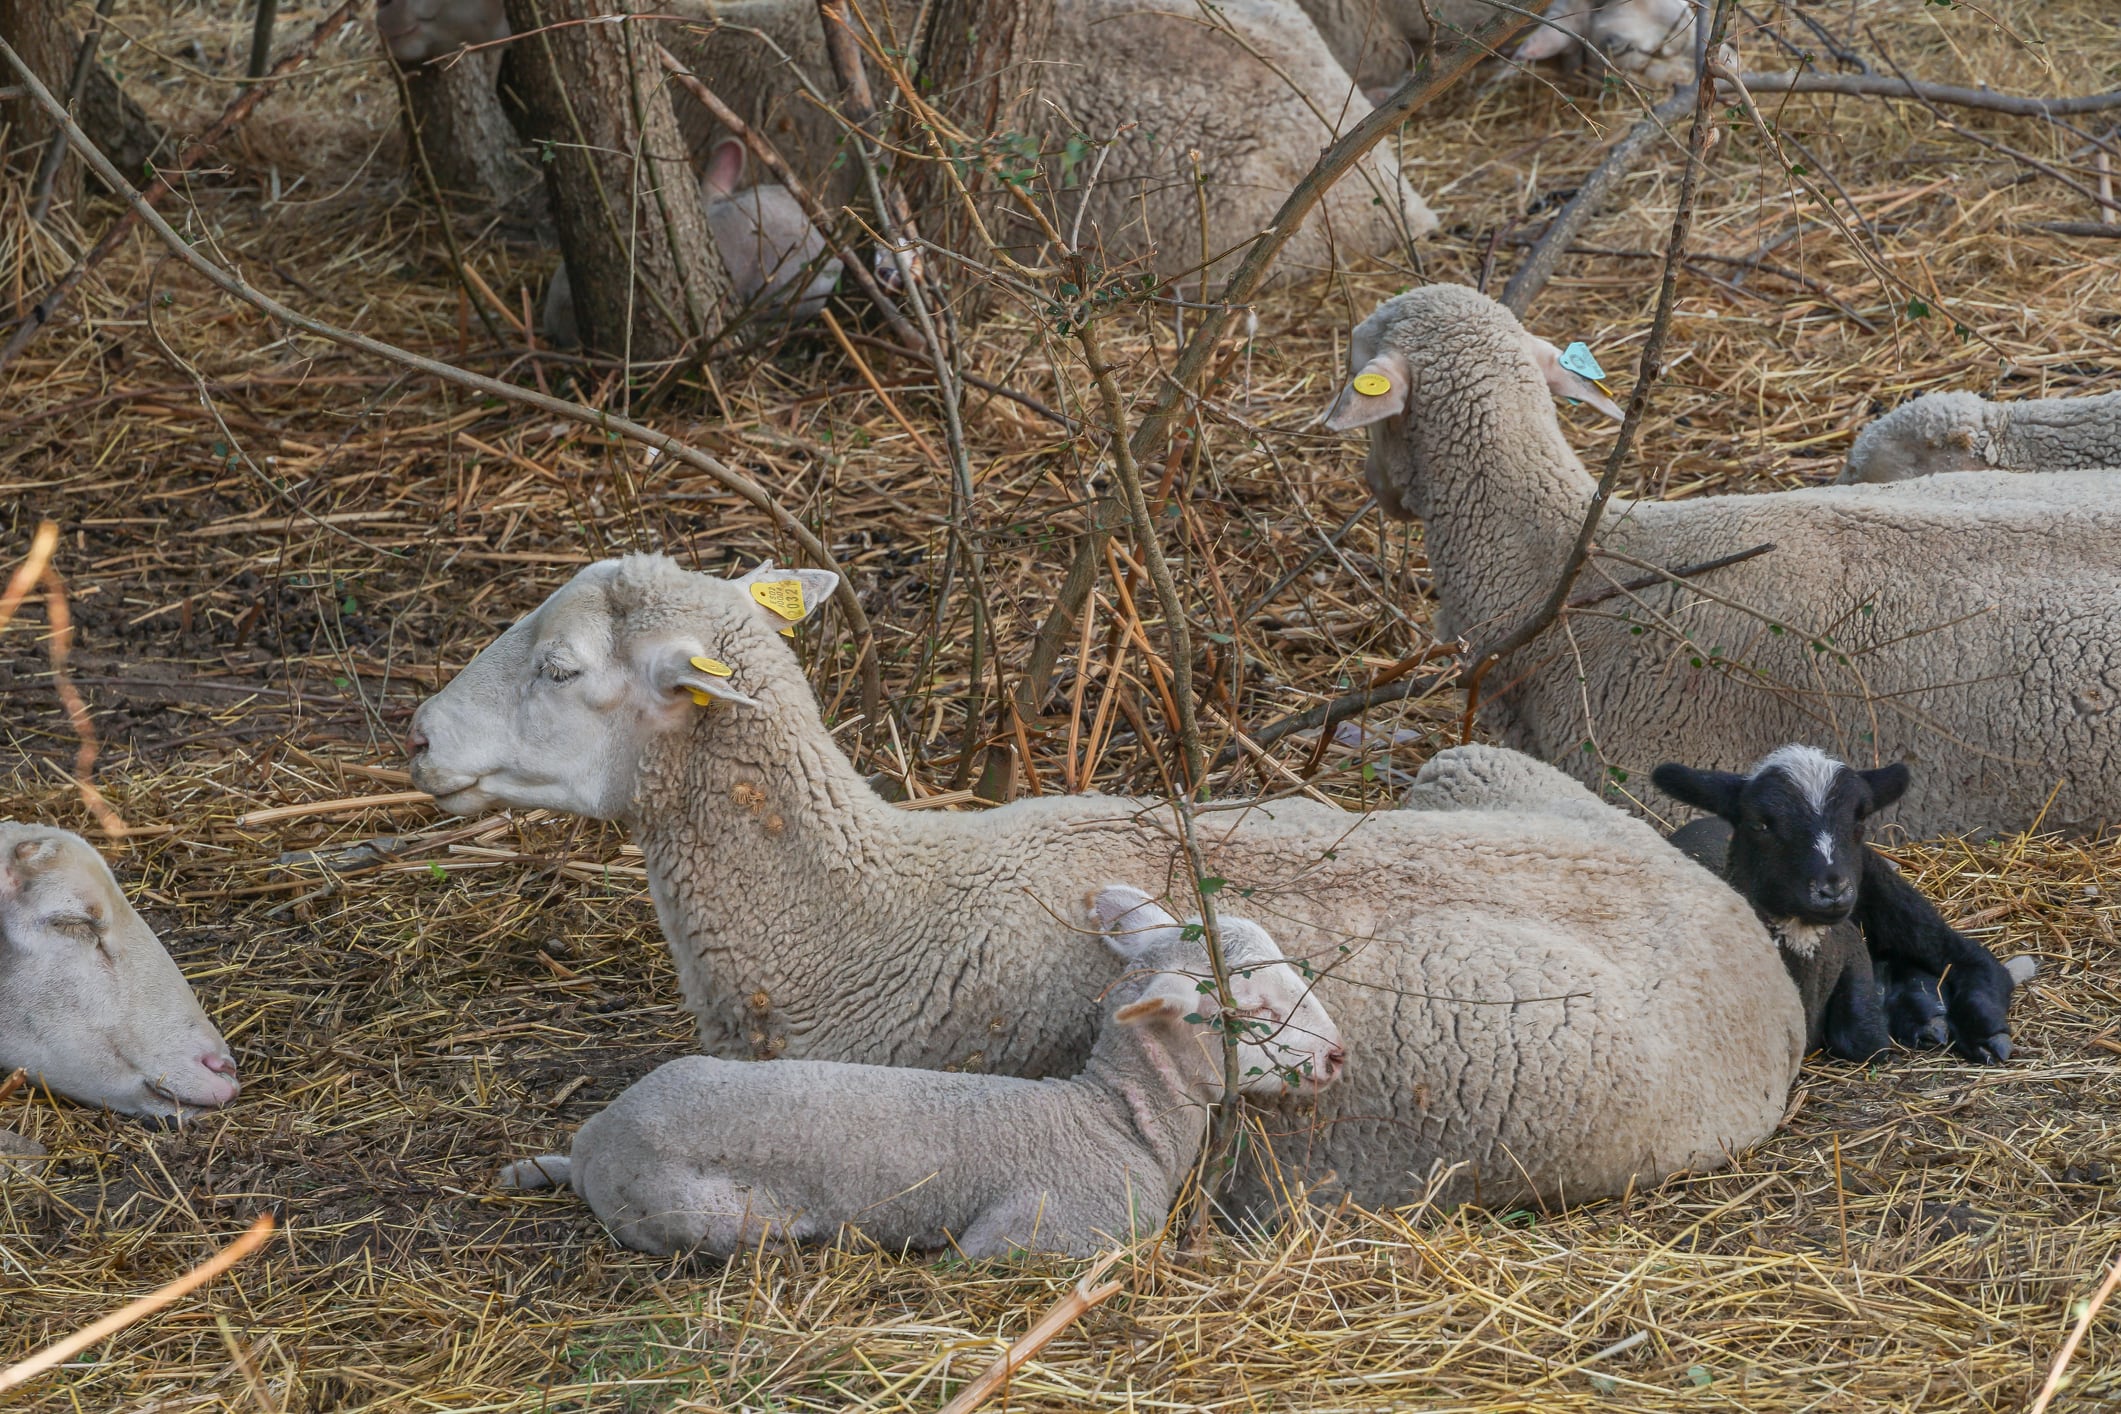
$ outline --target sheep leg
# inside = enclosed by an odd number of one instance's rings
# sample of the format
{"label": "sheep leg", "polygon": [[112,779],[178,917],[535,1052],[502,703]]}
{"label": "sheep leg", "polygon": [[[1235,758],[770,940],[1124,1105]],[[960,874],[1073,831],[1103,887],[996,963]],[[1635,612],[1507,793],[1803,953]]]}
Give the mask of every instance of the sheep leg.
{"label": "sheep leg", "polygon": [[2011,974],[1982,946],[1950,926],[1927,899],[1872,850],[1866,847],[1856,916],[1874,960],[1887,959],[1931,973],[1941,979],[1941,994],[1955,1052],[1974,1063],[1994,1063],[2007,1059],[2011,1051],[2006,1014],[2014,983]]}
{"label": "sheep leg", "polygon": [[548,1154],[533,1158],[515,1161],[504,1166],[497,1175],[496,1186],[504,1190],[530,1191],[571,1186],[571,1164],[568,1155]]}
{"label": "sheep leg", "polygon": [[1877,963],[1877,981],[1890,1035],[1896,1043],[1914,1049],[1942,1048],[1950,1043],[1951,1035],[1936,974],[1881,959]]}
{"label": "sheep leg", "polygon": [[1048,1190],[1040,1189],[1007,1193],[985,1208],[955,1240],[955,1245],[967,1258],[978,1260],[1015,1257],[1033,1251],[1082,1257],[1094,1255],[1112,1242],[1126,1241],[1127,1233],[1114,1233],[1109,1242],[1100,1237],[1101,1228],[1124,1228],[1127,1223],[1083,1221],[1081,1214],[1073,1213]]}
{"label": "sheep leg", "polygon": [[1828,1053],[1841,1059],[1865,1063],[1890,1048],[1890,1038],[1871,970],[1864,959],[1845,967],[1828,999],[1823,1026],[1823,1044]]}

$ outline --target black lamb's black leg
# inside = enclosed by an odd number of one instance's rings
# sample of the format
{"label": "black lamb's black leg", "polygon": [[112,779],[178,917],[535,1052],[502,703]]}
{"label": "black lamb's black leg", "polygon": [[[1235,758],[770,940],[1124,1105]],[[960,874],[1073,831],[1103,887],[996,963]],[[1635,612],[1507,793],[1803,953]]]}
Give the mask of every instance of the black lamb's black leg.
{"label": "black lamb's black leg", "polygon": [[1886,959],[1937,975],[1955,1052],[1978,1064],[2005,1060],[2011,1052],[2006,1014],[2014,984],[2011,975],[1983,946],[1952,928],[1927,899],[1867,846],[1856,914],[1873,959]]}
{"label": "black lamb's black leg", "polygon": [[1829,1054],[1845,1060],[1867,1062],[1890,1048],[1890,1039],[1869,961],[1860,944],[1838,979],[1826,1005],[1822,1039],[1823,1047]]}
{"label": "black lamb's black leg", "polygon": [[1888,1031],[1894,1042],[1911,1049],[1934,1049],[1949,1045],[1951,1036],[1936,974],[1886,957],[1874,960],[1878,988]]}

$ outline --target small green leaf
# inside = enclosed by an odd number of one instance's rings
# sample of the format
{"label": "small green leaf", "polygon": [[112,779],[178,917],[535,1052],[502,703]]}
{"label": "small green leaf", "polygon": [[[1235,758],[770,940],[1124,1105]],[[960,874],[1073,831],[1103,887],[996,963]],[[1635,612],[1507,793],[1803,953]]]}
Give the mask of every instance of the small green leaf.
{"label": "small green leaf", "polygon": [[1706,1387],[1713,1383],[1714,1376],[1708,1367],[1697,1364],[1689,1367],[1687,1371],[1687,1378],[1697,1387]]}
{"label": "small green leaf", "polygon": [[1209,876],[1202,878],[1198,881],[1198,892],[1204,896],[1211,896],[1221,891],[1227,884],[1227,880],[1220,877]]}

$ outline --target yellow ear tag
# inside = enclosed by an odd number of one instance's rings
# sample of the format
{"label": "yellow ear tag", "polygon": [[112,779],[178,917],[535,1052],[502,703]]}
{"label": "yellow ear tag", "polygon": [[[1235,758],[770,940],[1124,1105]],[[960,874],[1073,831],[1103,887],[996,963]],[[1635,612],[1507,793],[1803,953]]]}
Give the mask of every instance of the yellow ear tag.
{"label": "yellow ear tag", "polygon": [[1391,391],[1391,382],[1386,376],[1376,373],[1364,373],[1354,377],[1352,385],[1356,392],[1365,396],[1374,397],[1381,396]]}
{"label": "yellow ear tag", "polygon": [[727,665],[717,660],[696,655],[689,660],[691,666],[701,672],[711,676],[725,678],[733,676],[733,670]]}
{"label": "yellow ear tag", "polygon": [[717,699],[707,693],[696,689],[688,689],[694,704],[700,707],[712,707]]}
{"label": "yellow ear tag", "polygon": [[[797,578],[777,581],[755,583],[750,586],[750,593],[757,602],[792,625],[804,618],[805,610],[801,581]],[[793,636],[793,626],[781,630],[782,636]]]}

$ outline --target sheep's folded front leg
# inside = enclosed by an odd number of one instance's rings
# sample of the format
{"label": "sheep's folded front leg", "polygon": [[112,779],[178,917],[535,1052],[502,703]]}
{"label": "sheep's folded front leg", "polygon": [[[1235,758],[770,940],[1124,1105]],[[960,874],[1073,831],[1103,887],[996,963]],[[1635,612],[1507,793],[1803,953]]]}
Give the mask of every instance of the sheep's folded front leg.
{"label": "sheep's folded front leg", "polygon": [[1954,1049],[1964,1058],[1977,1063],[1997,1063],[2012,1053],[2006,1014],[2014,985],[2013,975],[1985,947],[1950,926],[1927,899],[1874,851],[1864,849],[1864,871],[1856,915],[1873,956],[1934,974],[1941,979],[1941,991]]}

